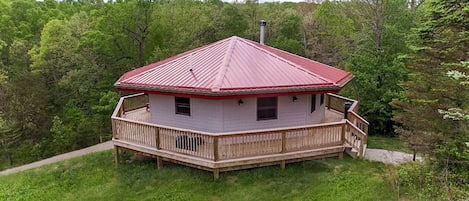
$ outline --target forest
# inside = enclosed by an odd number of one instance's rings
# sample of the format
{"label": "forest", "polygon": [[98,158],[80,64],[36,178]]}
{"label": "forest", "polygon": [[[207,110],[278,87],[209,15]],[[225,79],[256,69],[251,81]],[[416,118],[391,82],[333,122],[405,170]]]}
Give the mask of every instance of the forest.
{"label": "forest", "polygon": [[428,163],[406,172],[409,185],[421,186],[430,185],[438,192],[443,191],[449,196],[469,190],[469,0],[372,0],[326,1],[319,3],[260,3],[256,0],[239,3],[229,3],[218,0],[118,0],[114,1],[90,0],[37,1],[33,0],[0,0],[0,169],[16,166],[92,145],[111,138],[110,116],[120,95],[113,87],[114,82],[125,72],[234,35],[256,41],[259,37],[259,20],[267,20],[265,44],[351,72],[356,76],[341,94],[360,101],[360,112],[370,123],[370,135],[397,137],[405,141],[410,147],[428,158]]}

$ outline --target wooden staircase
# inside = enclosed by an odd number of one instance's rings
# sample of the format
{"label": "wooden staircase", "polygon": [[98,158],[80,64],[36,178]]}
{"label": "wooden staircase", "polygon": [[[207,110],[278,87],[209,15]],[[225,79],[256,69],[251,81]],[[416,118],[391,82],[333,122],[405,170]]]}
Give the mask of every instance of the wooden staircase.
{"label": "wooden staircase", "polygon": [[[358,153],[361,152],[357,149],[352,147],[353,146],[347,143],[345,146],[345,150],[344,150],[346,154],[347,154],[353,158],[357,158],[364,157],[366,152],[367,144],[363,144],[363,146],[364,146],[362,150],[363,150],[362,153]],[[352,141],[354,141],[353,143],[361,144],[361,139],[357,139],[357,138],[358,137],[354,136],[355,139]]]}

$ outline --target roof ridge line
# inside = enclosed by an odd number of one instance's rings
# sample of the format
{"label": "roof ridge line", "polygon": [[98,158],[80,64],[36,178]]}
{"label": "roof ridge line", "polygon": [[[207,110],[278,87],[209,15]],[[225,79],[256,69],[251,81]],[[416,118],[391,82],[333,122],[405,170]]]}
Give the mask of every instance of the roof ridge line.
{"label": "roof ridge line", "polygon": [[[296,64],[274,53],[259,47],[249,42],[247,44],[259,50],[276,57],[277,58],[289,64],[294,67],[307,73],[315,76],[324,81],[336,84],[338,83],[332,82],[332,81],[325,78],[324,77],[312,72],[307,70]],[[275,48],[276,49],[286,53],[295,56],[299,56],[286,51],[280,50],[282,49]],[[263,45],[270,48],[274,48],[272,47],[265,45]],[[317,63],[320,63],[318,62],[314,61]],[[315,60],[310,60],[313,61]]]}
{"label": "roof ridge line", "polygon": [[223,79],[228,69],[228,65],[232,57],[232,53],[234,49],[236,42],[239,40],[238,37],[234,36],[231,37],[231,40],[226,53],[225,51],[225,55],[218,74],[214,81],[214,83],[212,86],[212,91],[220,91],[220,89],[223,83]]}
{"label": "roof ridge line", "polygon": [[[146,65],[146,66],[151,65],[158,63],[167,59],[173,58],[174,57],[178,57],[162,65],[156,65],[160,68],[161,68],[180,60],[181,59],[186,58],[200,51],[203,51],[207,49],[211,48],[215,45],[229,39],[230,38],[228,38],[216,42],[212,44],[208,44],[204,46],[190,50],[188,51],[190,52],[183,52],[174,56],[161,60],[151,64]],[[138,77],[147,72],[150,72],[154,70],[156,66],[153,66],[148,69],[130,77],[126,78],[127,79],[120,81],[123,82],[124,82],[129,79],[133,78]],[[145,67],[145,66],[141,66],[143,67],[138,67],[140,68]],[[178,58],[179,55],[184,55],[180,57],[179,56]]]}

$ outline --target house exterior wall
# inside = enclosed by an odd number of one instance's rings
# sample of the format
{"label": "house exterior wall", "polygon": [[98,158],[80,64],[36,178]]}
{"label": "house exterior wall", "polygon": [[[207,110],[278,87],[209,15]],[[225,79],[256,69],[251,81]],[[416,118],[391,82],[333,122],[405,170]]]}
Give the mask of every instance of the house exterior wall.
{"label": "house exterior wall", "polygon": [[294,103],[291,96],[284,96],[278,97],[278,104],[277,119],[257,121],[257,99],[253,98],[243,99],[243,104],[238,106],[237,101],[227,100],[223,100],[223,128],[224,132],[241,130],[266,129],[280,127],[298,126],[315,124],[320,122],[324,116],[324,103],[320,108],[319,103],[319,95],[316,96],[316,111],[310,114],[311,95],[305,95],[303,96],[296,96],[299,98]]}
{"label": "house exterior wall", "polygon": [[284,96],[278,97],[278,102],[277,119],[257,121],[257,98],[249,98],[243,99],[243,104],[238,105],[238,99],[226,100],[211,100],[191,98],[191,116],[188,116],[175,114],[175,105],[173,96],[156,95],[150,95],[150,103],[151,121],[156,124],[180,128],[210,132],[225,132],[275,128],[283,127],[309,125],[319,123],[324,118],[325,112],[325,104],[320,105],[320,94],[316,95],[316,110],[311,114],[311,95],[305,95],[297,96],[299,99],[293,102],[291,96]]}
{"label": "house exterior wall", "polygon": [[222,103],[218,101],[190,98],[191,116],[175,114],[175,103],[174,96],[155,95],[151,94],[149,97],[150,104],[151,122],[156,124],[161,125],[194,130],[210,132],[222,132]]}

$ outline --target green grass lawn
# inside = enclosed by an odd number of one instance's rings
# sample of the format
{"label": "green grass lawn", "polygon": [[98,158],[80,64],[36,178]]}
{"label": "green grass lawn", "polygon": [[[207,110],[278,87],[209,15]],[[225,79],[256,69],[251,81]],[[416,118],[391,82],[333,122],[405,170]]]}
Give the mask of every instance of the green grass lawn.
{"label": "green grass lawn", "polygon": [[282,171],[279,166],[274,166],[222,173],[219,180],[214,181],[211,173],[178,165],[165,163],[164,169],[157,171],[155,163],[147,161],[120,164],[118,168],[114,168],[113,157],[111,151],[105,151],[46,166],[36,169],[12,175],[0,177],[0,200],[130,200],[273,200],[332,200],[336,201],[345,200],[397,200],[397,194],[389,178],[389,168],[396,167],[346,157],[342,160],[335,158],[290,164]]}
{"label": "green grass lawn", "polygon": [[407,153],[412,153],[412,152],[408,147],[406,143],[397,137],[387,137],[374,135],[370,135],[367,139],[367,148],[373,148],[390,150],[395,151],[399,151]]}

